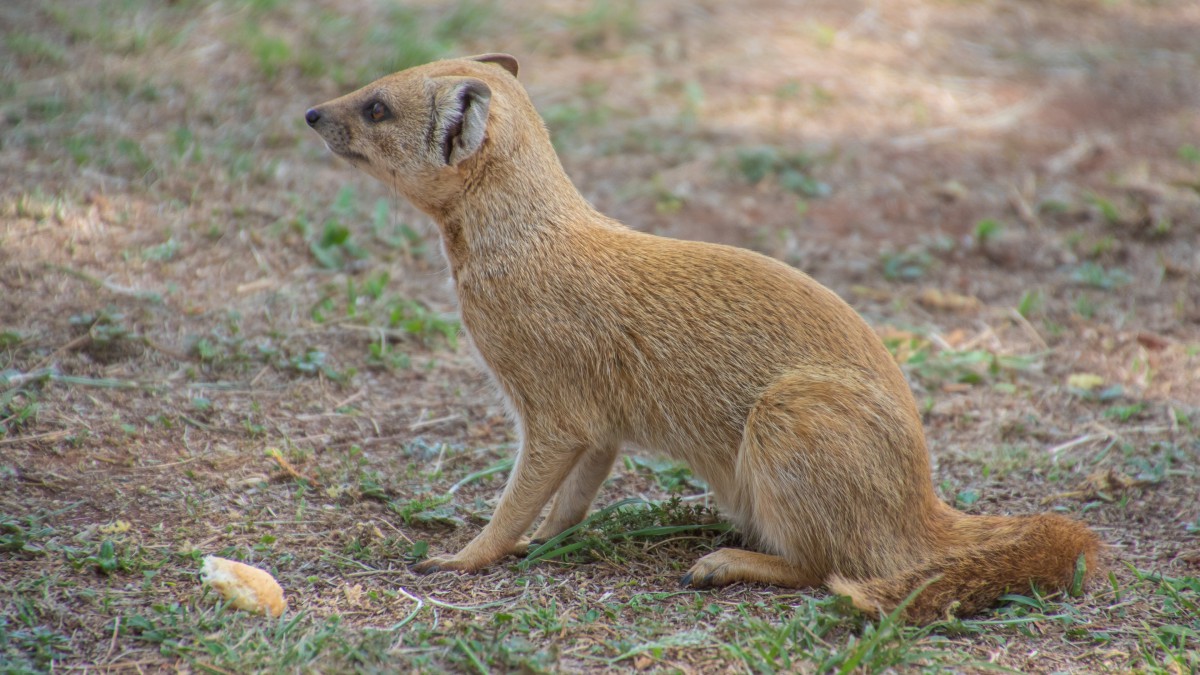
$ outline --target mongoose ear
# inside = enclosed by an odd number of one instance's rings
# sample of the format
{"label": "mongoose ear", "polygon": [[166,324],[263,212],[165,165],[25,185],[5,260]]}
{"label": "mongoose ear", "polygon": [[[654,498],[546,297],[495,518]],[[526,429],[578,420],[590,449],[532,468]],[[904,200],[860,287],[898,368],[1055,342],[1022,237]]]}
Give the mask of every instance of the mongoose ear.
{"label": "mongoose ear", "polygon": [[485,63],[491,63],[499,65],[509,72],[512,76],[517,77],[519,66],[516,58],[508,54],[500,53],[490,53],[469,57],[467,59]]}
{"label": "mongoose ear", "polygon": [[478,151],[485,139],[491,92],[490,88],[482,81],[475,79],[463,79],[448,87],[442,96],[437,97],[436,117],[442,143],[443,158],[447,165],[455,166]]}

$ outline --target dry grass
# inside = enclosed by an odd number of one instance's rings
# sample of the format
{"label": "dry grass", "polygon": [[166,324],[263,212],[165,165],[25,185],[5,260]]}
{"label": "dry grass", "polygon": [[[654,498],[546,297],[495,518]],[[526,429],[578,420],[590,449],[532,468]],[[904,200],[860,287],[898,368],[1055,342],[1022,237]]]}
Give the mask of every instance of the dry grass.
{"label": "dry grass", "polygon": [[[1011,668],[1024,672],[1127,670],[1180,673],[1198,668],[1200,542],[1200,262],[1193,245],[1200,233],[1200,6],[1182,1],[804,3],[456,2],[405,7],[386,2],[50,2],[0,5],[0,660],[0,671],[94,670],[644,670],[689,672]],[[741,586],[700,594],[674,586],[691,561],[733,536],[700,526],[622,538],[613,532],[708,523],[706,513],[658,504],[673,493],[703,506],[703,490],[680,468],[631,457],[605,486],[600,505],[635,496],[653,505],[589,524],[574,555],[528,566],[501,565],[480,576],[411,576],[405,562],[465,544],[491,511],[511,450],[511,431],[456,335],[455,309],[424,221],[406,205],[333,159],[302,124],[303,109],[388,71],[442,54],[512,51],[574,179],[601,209],[647,231],[747,245],[798,265],[848,298],[889,340],[923,404],[941,495],[968,511],[1004,514],[1054,508],[1089,521],[1112,548],[1112,583],[1080,601],[1017,597],[987,616],[916,629],[855,615],[824,593]],[[212,552],[270,568],[286,588],[292,608],[279,623],[226,611],[198,585],[199,558]]]}

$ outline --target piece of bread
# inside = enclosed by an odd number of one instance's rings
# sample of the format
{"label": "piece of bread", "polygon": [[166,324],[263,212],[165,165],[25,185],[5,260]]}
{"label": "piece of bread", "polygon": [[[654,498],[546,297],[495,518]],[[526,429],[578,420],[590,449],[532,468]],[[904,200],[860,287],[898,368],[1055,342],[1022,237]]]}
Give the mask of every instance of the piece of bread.
{"label": "piece of bread", "polygon": [[212,587],[225,599],[231,601],[235,608],[251,612],[261,613],[274,617],[280,616],[286,607],[282,588],[270,573],[243,563],[210,555],[205,557],[201,571],[201,580]]}

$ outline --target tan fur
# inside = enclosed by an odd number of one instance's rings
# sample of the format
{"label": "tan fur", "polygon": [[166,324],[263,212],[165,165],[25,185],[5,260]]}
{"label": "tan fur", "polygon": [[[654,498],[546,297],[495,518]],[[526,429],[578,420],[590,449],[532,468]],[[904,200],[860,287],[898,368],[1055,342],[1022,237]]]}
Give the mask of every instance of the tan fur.
{"label": "tan fur", "polygon": [[[466,331],[507,401],[522,440],[516,463],[492,519],[478,536],[456,555],[426,560],[417,570],[477,570],[522,547],[524,534],[553,497],[552,507],[533,537],[545,539],[582,520],[623,443],[683,460],[711,486],[723,510],[763,553],[723,549],[700,559],[684,579],[696,587],[750,581],[792,586],[826,584],[868,611],[888,611],[930,578],[942,575],[907,608],[906,616],[925,622],[953,609],[965,614],[985,608],[1007,589],[1069,587],[1078,555],[1086,555],[1088,577],[1097,573],[1099,541],[1084,525],[1053,515],[1014,518],[965,516],[940,502],[932,489],[929,460],[917,407],[900,370],[872,330],[846,303],[808,276],[772,259],[738,248],[661,238],[629,229],[592,209],[566,177],[540,118],[517,78],[512,57],[491,56],[442,61],[401,72],[309,111],[307,118],[333,151],[397,190],[432,217],[440,229]],[[375,122],[373,102],[386,104],[388,114]]]}

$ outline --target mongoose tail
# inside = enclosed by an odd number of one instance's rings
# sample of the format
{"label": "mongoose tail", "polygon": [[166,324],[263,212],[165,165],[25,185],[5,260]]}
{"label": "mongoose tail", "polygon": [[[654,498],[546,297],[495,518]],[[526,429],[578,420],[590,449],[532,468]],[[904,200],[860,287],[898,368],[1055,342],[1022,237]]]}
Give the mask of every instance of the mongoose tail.
{"label": "mongoose tail", "polygon": [[944,541],[928,562],[892,576],[853,580],[835,575],[825,581],[832,592],[850,597],[855,606],[867,612],[890,613],[923,584],[930,582],[903,610],[903,617],[911,622],[926,623],[951,614],[965,616],[980,612],[993,605],[1000,596],[1008,592],[1024,592],[1034,585],[1041,591],[1061,591],[1075,593],[1101,573],[1100,555],[1101,543],[1094,533],[1081,523],[1056,514],[1043,514],[1011,517],[966,515],[945,507],[953,519]]}

